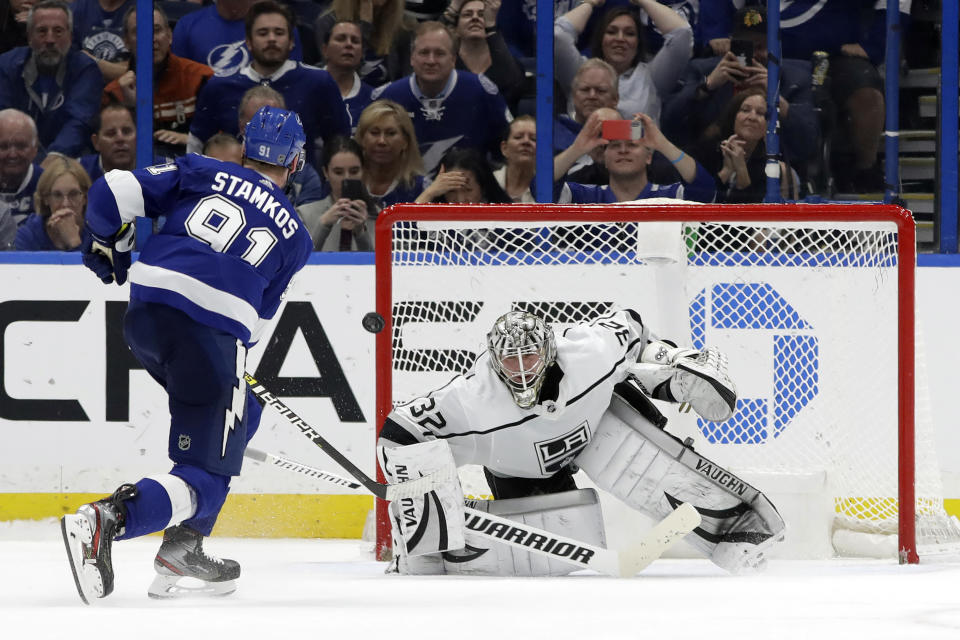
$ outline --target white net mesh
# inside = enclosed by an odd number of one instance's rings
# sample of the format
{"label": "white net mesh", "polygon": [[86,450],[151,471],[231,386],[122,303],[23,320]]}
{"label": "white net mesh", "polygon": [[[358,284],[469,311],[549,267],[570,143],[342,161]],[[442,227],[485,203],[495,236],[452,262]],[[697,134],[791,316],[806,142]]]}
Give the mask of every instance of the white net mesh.
{"label": "white net mesh", "polygon": [[[777,207],[764,223],[696,222],[604,222],[602,208],[593,222],[400,222],[393,225],[391,254],[394,402],[402,401],[439,385],[469,367],[495,317],[512,308],[539,313],[557,328],[594,317],[615,305],[636,309],[656,335],[700,348],[709,343],[727,353],[739,394],[736,416],[723,423],[676,419],[667,428],[680,437],[693,436],[699,452],[736,471],[785,474],[823,472],[836,507],[835,528],[873,533],[896,533],[898,482],[898,289],[897,228],[894,222],[775,222]],[[958,540],[957,528],[945,512],[929,416],[921,410],[916,421],[918,542],[922,545]]]}

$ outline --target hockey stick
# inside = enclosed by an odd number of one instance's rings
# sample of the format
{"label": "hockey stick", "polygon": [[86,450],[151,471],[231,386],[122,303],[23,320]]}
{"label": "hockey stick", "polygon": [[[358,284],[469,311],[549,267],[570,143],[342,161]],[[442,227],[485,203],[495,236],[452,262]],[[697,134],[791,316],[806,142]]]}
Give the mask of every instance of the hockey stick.
{"label": "hockey stick", "polygon": [[[633,577],[662,555],[666,550],[699,525],[702,517],[690,503],[683,503],[630,548],[619,552],[549,532],[545,530],[469,507],[465,507],[467,529],[485,538],[569,563],[583,569],[590,569],[616,577]],[[275,454],[248,449],[248,457],[267,462],[286,470],[344,486],[358,485],[336,475]],[[391,487],[400,487],[411,482],[405,482]],[[419,491],[418,497],[430,489]]]}
{"label": "hockey stick", "polygon": [[[418,497],[432,490],[435,486],[452,482],[456,475],[456,467],[450,465],[413,480],[397,484],[380,483],[372,479],[335,448],[315,429],[296,414],[284,403],[268,391],[250,373],[244,373],[244,378],[249,388],[261,401],[277,410],[283,417],[349,473],[354,478],[366,489],[379,498],[390,501],[406,497]],[[303,469],[290,469],[302,473],[304,469],[312,470],[306,474],[343,485],[355,484],[338,476],[269,454],[248,448],[246,456],[277,466],[294,465]]]}

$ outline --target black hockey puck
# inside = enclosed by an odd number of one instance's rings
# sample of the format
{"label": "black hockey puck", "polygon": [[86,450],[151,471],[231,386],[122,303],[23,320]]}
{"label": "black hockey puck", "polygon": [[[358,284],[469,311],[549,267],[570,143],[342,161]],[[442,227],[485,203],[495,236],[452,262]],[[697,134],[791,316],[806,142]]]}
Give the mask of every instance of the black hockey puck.
{"label": "black hockey puck", "polygon": [[368,332],[376,334],[383,330],[385,322],[382,316],[376,312],[369,312],[362,318],[362,326]]}

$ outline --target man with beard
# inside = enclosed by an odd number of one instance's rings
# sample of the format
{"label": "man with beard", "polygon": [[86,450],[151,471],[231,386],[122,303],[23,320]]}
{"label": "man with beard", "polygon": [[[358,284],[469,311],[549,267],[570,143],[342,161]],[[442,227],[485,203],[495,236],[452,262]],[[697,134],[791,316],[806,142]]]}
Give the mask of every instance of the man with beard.
{"label": "man with beard", "polygon": [[[156,154],[173,157],[185,154],[189,128],[196,109],[197,95],[214,72],[207,66],[171,53],[171,43],[172,35],[167,16],[159,7],[155,7],[153,17],[154,30],[153,41],[154,123],[154,142]],[[131,60],[130,68],[116,80],[108,84],[105,89],[106,95],[132,109],[136,106],[135,55]],[[124,17],[124,41],[131,52],[136,52],[136,10],[134,6]]]}
{"label": "man with beard", "polygon": [[270,0],[253,5],[246,18],[246,42],[251,52],[252,62],[228,77],[213,77],[198,95],[197,111],[191,125],[187,148],[188,152],[200,152],[205,141],[219,131],[237,135],[238,106],[244,93],[254,85],[269,85],[283,95],[288,109],[300,114],[307,137],[307,161],[316,166],[317,145],[322,146],[322,140],[336,134],[349,135],[351,126],[337,85],[328,72],[292,60],[294,19],[288,8]]}
{"label": "man with beard", "polygon": [[68,4],[60,0],[43,0],[34,6],[28,19],[28,36],[29,46],[16,48],[0,56],[0,109],[16,108],[30,115],[36,123],[41,147],[45,153],[54,152],[73,157],[86,150],[91,130],[91,124],[96,116],[103,87],[103,80],[97,64],[86,55],[71,49],[71,27],[72,15]]}
{"label": "man with beard", "polygon": [[17,227],[23,223],[34,209],[34,196],[39,178],[43,170],[38,164],[34,163],[38,150],[37,130],[33,121],[28,115],[15,109],[0,110],[0,250],[12,248]]}
{"label": "man with beard", "polygon": [[[176,55],[210,66],[217,76],[230,76],[249,64],[251,56],[249,42],[245,42],[245,23],[254,0],[218,0],[212,4],[186,14],[176,24],[173,34],[173,51]],[[294,30],[294,46],[289,58],[299,61],[303,59],[302,49],[299,34]]]}

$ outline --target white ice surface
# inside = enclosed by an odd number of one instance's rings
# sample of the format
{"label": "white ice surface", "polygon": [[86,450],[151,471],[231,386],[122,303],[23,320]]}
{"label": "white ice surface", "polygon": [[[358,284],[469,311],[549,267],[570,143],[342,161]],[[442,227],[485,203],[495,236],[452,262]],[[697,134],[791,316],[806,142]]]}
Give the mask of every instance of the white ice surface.
{"label": "white ice surface", "polygon": [[109,597],[85,607],[77,596],[56,522],[0,524],[0,639],[82,638],[236,640],[333,639],[463,640],[501,638],[513,640],[704,639],[960,639],[960,564],[899,566],[892,561],[774,561],[766,573],[748,577],[730,577],[703,560],[659,560],[637,578],[623,580],[585,573],[561,578],[492,578],[384,576],[384,564],[373,561],[369,544],[350,540],[250,540],[215,538],[206,542],[208,552],[240,561],[244,570],[236,594],[201,600],[155,601],[146,597],[146,589],[153,576],[152,559],[160,541],[156,536],[115,544],[116,591]]}

